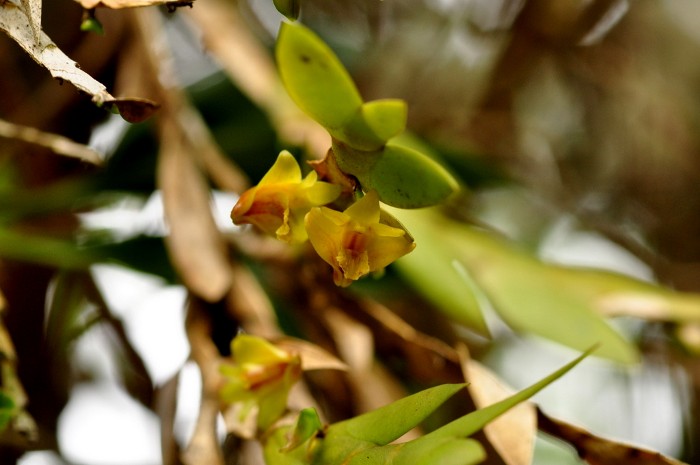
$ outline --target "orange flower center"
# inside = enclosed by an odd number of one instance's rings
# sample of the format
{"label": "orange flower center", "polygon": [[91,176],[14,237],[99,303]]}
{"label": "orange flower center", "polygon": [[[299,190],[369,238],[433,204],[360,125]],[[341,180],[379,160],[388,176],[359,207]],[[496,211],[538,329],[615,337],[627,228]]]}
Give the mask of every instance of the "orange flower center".
{"label": "orange flower center", "polygon": [[267,385],[274,384],[281,381],[289,367],[291,362],[284,362],[267,365],[258,365],[246,371],[244,376],[248,384],[248,389],[252,391],[256,390]]}
{"label": "orange flower center", "polygon": [[351,231],[346,233],[343,241],[343,247],[348,258],[356,259],[363,254],[366,250],[368,239],[367,235],[361,232],[355,231]]}

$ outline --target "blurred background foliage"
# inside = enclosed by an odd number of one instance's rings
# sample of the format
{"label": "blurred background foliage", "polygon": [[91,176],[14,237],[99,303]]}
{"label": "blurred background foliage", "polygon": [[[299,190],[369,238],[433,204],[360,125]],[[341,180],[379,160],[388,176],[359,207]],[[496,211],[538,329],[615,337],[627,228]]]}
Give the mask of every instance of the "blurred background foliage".
{"label": "blurred background foliage", "polygon": [[[217,433],[217,367],[238,330],[272,338],[285,334],[307,339],[339,356],[353,369],[347,374],[310,373],[298,403],[317,402],[329,422],[363,412],[431,384],[462,381],[466,346],[471,356],[520,389],[572,356],[564,346],[580,350],[601,342],[600,354],[536,398],[546,411],[603,435],[639,444],[691,463],[700,463],[700,169],[698,132],[700,83],[700,5],[692,0],[419,0],[303,1],[301,20],[325,39],[349,69],[365,99],[402,98],[409,104],[409,141],[441,160],[463,182],[463,192],[439,210],[396,213],[415,237],[419,247],[380,277],[365,279],[342,291],[333,285],[329,268],[306,249],[292,249],[230,225],[228,212],[243,189],[259,181],[283,147],[302,159],[320,159],[331,144],[326,133],[293,107],[278,81],[271,56],[280,16],[268,0],[196,0],[190,8],[96,9],[105,35],[81,32],[82,5],[72,0],[44,1],[41,26],[62,50],[117,97],[148,98],[161,106],[151,118],[132,125],[96,106],[67,82],[57,82],[6,36],[0,42],[0,284],[4,325],[1,329],[0,463],[31,463],[26,451],[51,451],[52,463],[114,463],[76,453],[61,431],[61,414],[83,385],[109,379],[159,419],[162,463],[261,463],[249,444]],[[150,291],[177,286],[188,297],[175,303],[152,301],[181,322],[177,331],[186,332],[189,358],[201,369],[202,393],[184,435],[178,410],[187,370],[184,356],[162,371],[139,337],[138,319],[118,297],[130,291],[107,271],[125,267],[157,281]],[[536,463],[580,463],[573,449],[545,438],[554,436],[567,441],[592,463],[674,463],[584,434],[577,436],[540,411],[538,426],[547,434],[535,443],[535,426],[486,432],[479,439],[489,446],[489,463],[526,464],[534,447]],[[85,362],[77,348],[97,334],[114,373]],[[427,430],[481,402],[478,390],[424,425]],[[169,337],[166,323],[141,330],[156,346]],[[105,424],[103,434],[118,444],[123,439]],[[56,144],[66,139],[82,145],[61,151]],[[526,448],[525,455],[509,454],[515,445]],[[469,368],[468,380],[481,379]]]}

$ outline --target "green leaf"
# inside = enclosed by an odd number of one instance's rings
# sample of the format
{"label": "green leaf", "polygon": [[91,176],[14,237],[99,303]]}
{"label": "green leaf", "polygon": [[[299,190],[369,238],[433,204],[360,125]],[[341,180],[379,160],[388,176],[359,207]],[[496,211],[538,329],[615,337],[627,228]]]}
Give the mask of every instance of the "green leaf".
{"label": "green leaf", "polygon": [[404,209],[419,208],[435,205],[444,201],[459,189],[458,183],[447,170],[430,157],[412,149],[389,142],[382,150],[372,152],[356,150],[338,140],[334,140],[333,149],[338,165],[343,171],[356,177],[364,190],[376,190],[381,201],[388,205]]}
{"label": "green leaf", "polygon": [[479,442],[473,439],[454,438],[450,439],[433,441],[422,441],[416,440],[408,442],[402,447],[391,463],[394,465],[471,465],[483,462],[486,458],[485,450]]}
{"label": "green leaf", "polygon": [[411,233],[418,245],[414,251],[398,260],[394,265],[402,276],[409,281],[416,290],[433,304],[451,320],[464,325],[485,336],[489,337],[489,332],[477,298],[479,290],[474,282],[460,270],[460,264],[455,258],[454,250],[443,243],[441,231],[437,229],[429,222],[424,220],[424,215],[415,211],[399,211],[391,209],[394,215],[400,216],[405,226]]}
{"label": "green leaf", "polygon": [[556,270],[561,287],[565,288],[582,300],[588,302],[599,312],[606,315],[625,315],[654,320],[680,322],[700,322],[700,294],[678,292],[622,275],[607,271],[582,268],[574,268],[552,267]]}
{"label": "green leaf", "polygon": [[595,349],[591,348],[575,359],[541,380],[513,395],[501,401],[484,408],[475,411],[451,422],[414,441],[418,442],[423,441],[429,442],[434,440],[455,437],[468,437],[480,430],[490,422],[521,402],[525,401],[562,376],[578,364],[591,353]]}
{"label": "green leaf", "polygon": [[327,429],[323,445],[315,463],[329,464],[339,464],[358,451],[370,449],[378,445],[384,445],[398,438],[421,422],[448,399],[465,386],[465,384],[445,384],[422,391],[365,414],[331,425]]}
{"label": "green leaf", "polygon": [[595,310],[594,305],[577,292],[578,287],[585,288],[586,282],[567,279],[567,269],[545,264],[530,256],[510,248],[505,244],[483,232],[467,227],[460,229],[460,238],[450,234],[447,242],[455,246],[461,244],[457,254],[466,269],[485,292],[495,309],[505,322],[518,331],[535,334],[581,351],[595,344],[601,344],[596,355],[624,363],[634,363],[639,359],[635,347],[609,325]]}
{"label": "green leaf", "polygon": [[307,455],[307,450],[302,447],[298,447],[292,450],[284,450],[285,446],[288,442],[288,435],[293,427],[290,426],[284,426],[276,428],[269,434],[264,437],[263,446],[264,463],[267,465],[307,465],[311,463],[311,457]]}
{"label": "green leaf", "polygon": [[448,399],[465,386],[465,384],[443,384],[411,395],[380,408],[345,421],[334,424],[329,428],[327,436],[336,435],[347,435],[357,439],[381,445],[386,444],[398,438],[417,425],[433,412]]}
{"label": "green leaf", "polygon": [[417,440],[410,441],[406,443],[394,444],[373,448],[354,454],[348,461],[342,463],[350,465],[472,465],[480,463],[487,457],[484,449],[479,442],[473,439],[455,438],[433,440],[428,442]]}
{"label": "green leaf", "polygon": [[333,137],[344,142],[353,148],[359,150],[372,151],[380,149],[392,138],[400,134],[405,130],[407,118],[407,105],[403,100],[395,99],[380,99],[363,104],[349,121],[338,130],[330,131]]}
{"label": "green leaf", "polygon": [[298,19],[300,12],[301,4],[301,0],[273,0],[275,6],[278,11],[289,19],[294,20]]}
{"label": "green leaf", "polygon": [[307,441],[318,433],[323,428],[318,414],[314,408],[306,408],[300,412],[291,437],[287,445],[284,446],[283,451],[287,451],[295,449]]}
{"label": "green leaf", "polygon": [[[395,212],[398,219],[411,229],[418,224],[433,231],[434,237],[440,237],[441,245],[460,263],[467,274],[483,292],[503,320],[515,330],[540,336],[581,351],[598,343],[599,347],[595,355],[626,363],[635,363],[638,358],[636,348],[605,321],[598,311],[597,302],[605,294],[601,286],[592,286],[574,270],[546,264],[517,249],[511,244],[488,233],[467,225],[453,221],[434,211]],[[609,281],[609,285],[614,286],[614,281]]]}
{"label": "green leaf", "polygon": [[73,242],[54,238],[25,234],[9,229],[0,227],[0,257],[52,266],[67,268],[85,268],[95,262],[97,257],[93,254],[81,249]]}
{"label": "green leaf", "polygon": [[382,155],[373,167],[370,173],[369,184],[371,188],[377,189],[381,201],[390,205],[400,208],[417,208],[435,205],[441,203],[458,190],[458,185],[455,179],[438,163],[429,157],[419,152],[400,146],[389,144],[383,150]]}
{"label": "green leaf", "polygon": [[485,457],[485,451],[479,443],[467,438],[483,428],[487,424],[519,403],[528,399],[570,370],[591,353],[591,349],[543,379],[502,401],[466,415],[414,440],[398,444],[388,444],[418,423],[464,386],[463,384],[438,386],[418,393],[366,414],[330,426],[319,454],[314,462],[326,465],[344,464],[353,465],[426,465],[430,464],[453,465],[471,465],[481,462]]}
{"label": "green leaf", "polygon": [[360,108],[363,102],[358,90],[344,66],[330,48],[313,32],[300,24],[282,23],[277,40],[276,57],[281,78],[289,94],[299,107],[320,124],[330,130],[340,128],[350,120]]}

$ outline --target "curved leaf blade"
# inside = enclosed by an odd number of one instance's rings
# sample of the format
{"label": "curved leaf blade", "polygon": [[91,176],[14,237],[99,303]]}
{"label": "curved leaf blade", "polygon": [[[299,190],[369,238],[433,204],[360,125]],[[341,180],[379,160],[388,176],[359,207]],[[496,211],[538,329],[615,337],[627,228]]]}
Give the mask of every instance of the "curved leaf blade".
{"label": "curved leaf blade", "polygon": [[459,418],[418,439],[419,440],[428,442],[439,438],[462,437],[468,437],[480,430],[487,424],[516,405],[528,399],[572,369],[591,353],[595,348],[591,348],[573,360],[541,380],[511,396],[501,401],[484,408],[475,411],[469,414]]}
{"label": "curved leaf blade", "polygon": [[313,32],[300,24],[282,23],[279,33],[275,52],[279,70],[284,85],[291,97],[302,110],[327,129],[338,129],[351,119],[361,106],[363,101],[354,83],[343,65],[331,49]]}

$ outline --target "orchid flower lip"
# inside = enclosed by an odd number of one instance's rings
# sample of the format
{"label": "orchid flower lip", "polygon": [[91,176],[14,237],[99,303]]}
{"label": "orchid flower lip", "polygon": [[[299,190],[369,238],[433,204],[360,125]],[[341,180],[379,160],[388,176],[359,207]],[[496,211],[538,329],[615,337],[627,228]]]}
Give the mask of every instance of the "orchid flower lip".
{"label": "orchid flower lip", "polygon": [[325,207],[316,207],[311,209],[305,220],[307,232],[312,245],[321,258],[333,267],[335,284],[346,287],[356,280],[368,274],[381,270],[397,259],[413,250],[416,245],[404,229],[381,223],[381,213],[377,192],[371,191],[342,212],[335,211]]}

